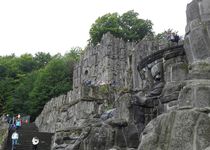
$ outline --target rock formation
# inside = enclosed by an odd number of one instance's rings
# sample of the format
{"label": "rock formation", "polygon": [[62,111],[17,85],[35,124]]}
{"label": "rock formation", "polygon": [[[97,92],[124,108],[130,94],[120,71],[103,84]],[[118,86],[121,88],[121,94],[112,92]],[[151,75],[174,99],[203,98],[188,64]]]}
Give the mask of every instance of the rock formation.
{"label": "rock formation", "polygon": [[6,119],[5,120],[5,115],[2,115],[0,118],[0,125],[1,123],[0,130],[0,150],[3,150],[4,149],[6,144],[7,144],[7,141],[9,133],[8,134],[9,131],[8,130],[9,126]]}
{"label": "rock formation", "polygon": [[[210,81],[209,75],[210,63],[209,59],[210,49],[210,34],[209,30],[210,26],[210,1],[206,0],[193,0],[187,7],[187,23],[185,41],[184,45],[187,58],[189,71],[183,87],[179,93],[178,91],[178,102],[175,109],[168,113],[159,116],[148,124],[145,129],[142,133],[141,142],[139,146],[138,150],[200,150],[206,150],[210,148],[210,141],[209,137],[210,129],[209,130],[210,124],[209,111],[210,97],[209,93],[210,93],[209,85]],[[166,94],[171,89],[165,86]],[[163,101],[165,101],[169,98],[163,98]],[[180,65],[179,69],[182,67]]]}
{"label": "rock formation", "polygon": [[210,92],[210,60],[210,34],[209,30],[210,24],[210,0],[194,0],[187,6],[187,23],[184,47],[182,44],[176,46],[168,47],[168,43],[164,43],[160,44],[159,42],[143,40],[138,43],[130,43],[114,37],[109,33],[104,35],[101,42],[96,47],[88,46],[74,70],[73,91],[53,99],[46,104],[42,112],[36,120],[36,124],[40,131],[55,133],[52,143],[52,150],[140,150],[204,150],[210,149],[210,120],[209,116]]}

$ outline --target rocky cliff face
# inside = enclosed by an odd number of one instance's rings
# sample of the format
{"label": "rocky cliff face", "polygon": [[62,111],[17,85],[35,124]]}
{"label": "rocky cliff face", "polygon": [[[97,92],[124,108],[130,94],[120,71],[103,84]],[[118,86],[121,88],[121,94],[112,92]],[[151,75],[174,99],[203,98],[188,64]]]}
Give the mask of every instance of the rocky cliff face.
{"label": "rocky cliff face", "polygon": [[145,125],[144,113],[145,111],[149,117],[146,117],[147,121],[151,120],[150,113],[153,114],[152,110],[147,111],[143,106],[132,104],[132,101],[136,96],[141,91],[146,87],[145,80],[143,81],[140,77],[137,69],[138,61],[160,49],[159,46],[156,42],[143,41],[139,43],[125,43],[123,40],[115,38],[109,33],[104,35],[101,43],[94,47],[88,47],[77,66],[75,66],[73,91],[71,91],[66,95],[62,95],[56,98],[54,98],[46,104],[41,114],[36,120],[36,124],[39,128],[39,130],[48,132],[55,133],[53,149],[75,149],[76,146],[79,149],[108,149],[114,146],[126,148],[127,147],[133,147],[137,148],[139,143],[139,136]]}
{"label": "rocky cliff face", "polygon": [[0,117],[0,125],[1,123],[0,130],[0,150],[6,149],[5,148],[7,143],[8,135],[9,135],[8,130],[9,126],[6,119],[5,120],[5,116],[4,115]]}
{"label": "rocky cliff face", "polygon": [[114,37],[109,33],[103,36],[101,43],[94,47],[89,46],[80,60],[74,71],[74,81],[73,90],[66,95],[62,95],[49,101],[36,121],[39,130],[48,132],[55,133],[52,146],[52,150],[140,150],[189,150],[193,149],[202,150],[210,148],[210,130],[209,106],[210,102],[209,89],[209,70],[210,34],[209,29],[210,11],[210,1],[206,0],[194,0],[187,7],[187,21],[185,44],[176,46],[168,47],[168,43],[162,44],[161,45],[157,42],[143,40],[138,43],[130,43]]}
{"label": "rocky cliff face", "polygon": [[[210,121],[209,115],[210,93],[209,85],[210,81],[209,74],[210,64],[209,60],[210,48],[210,1],[208,0],[193,0],[187,7],[187,21],[185,41],[184,45],[187,58],[189,71],[183,87],[179,93],[178,99],[178,103],[177,108],[169,113],[162,114],[148,124],[142,134],[140,144],[138,150],[197,150],[206,150],[210,149],[210,142],[209,135],[210,131],[209,127],[210,127],[209,121]],[[166,91],[168,90],[166,87]]]}

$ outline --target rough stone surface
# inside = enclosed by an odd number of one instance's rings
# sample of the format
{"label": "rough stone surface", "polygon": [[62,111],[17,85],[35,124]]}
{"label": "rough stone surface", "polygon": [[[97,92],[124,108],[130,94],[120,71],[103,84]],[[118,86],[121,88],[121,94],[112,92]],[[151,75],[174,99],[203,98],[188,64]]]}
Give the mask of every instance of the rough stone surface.
{"label": "rough stone surface", "polygon": [[[74,75],[73,91],[53,99],[46,104],[42,112],[35,121],[40,131],[55,133],[53,141],[52,149],[70,149],[74,150],[103,149],[105,150],[113,148],[119,149],[137,149],[139,144],[139,138],[143,129],[148,122],[157,116],[158,112],[157,106],[158,106],[157,96],[160,95],[164,84],[157,84],[153,78],[157,76],[162,65],[162,60],[157,63],[151,63],[151,72],[147,71],[149,76],[150,72],[152,76],[151,80],[156,86],[152,89],[147,89],[147,91],[142,93],[141,90],[147,86],[146,81],[141,79],[137,67],[140,58],[144,58],[157,51],[159,47],[157,43],[146,41],[142,41],[139,43],[126,43],[120,39],[115,38],[109,33],[104,35],[100,44],[95,47],[89,47],[87,48],[78,65],[75,66]],[[109,112],[110,109],[114,109],[117,111],[113,115],[101,120],[101,116]],[[147,94],[145,103],[141,105],[137,102],[142,95]],[[150,110],[146,108],[150,106]]]}
{"label": "rough stone surface", "polygon": [[203,150],[209,147],[210,145],[210,128],[209,123],[210,125],[210,119],[208,113],[201,112],[193,109],[188,109],[190,110],[183,110],[173,111],[169,113],[161,115],[156,118],[149,123],[146,127],[142,133],[141,142],[139,146],[138,150],[195,150],[193,149],[199,150]]}
{"label": "rough stone surface", "polygon": [[[112,149],[131,150],[135,150],[139,147],[140,136],[143,130],[148,123],[166,110],[164,104],[173,105],[169,102],[177,101],[178,94],[182,86],[182,81],[186,79],[186,75],[188,71],[185,67],[180,68],[180,66],[187,66],[182,46],[175,48],[167,49],[158,54],[159,46],[156,42],[142,41],[136,44],[132,43],[127,43],[114,37],[108,33],[103,38],[101,43],[95,47],[88,47],[85,52],[80,61],[75,67],[74,72],[74,77],[73,90],[64,95],[54,98],[46,104],[42,112],[37,118],[35,122],[40,131],[55,133],[52,143],[52,150],[107,150]],[[137,70],[139,62],[145,58],[149,58],[153,56],[153,60],[140,70]],[[165,84],[170,86],[165,89]],[[179,84],[174,83],[179,80]]]}
{"label": "rough stone surface", "polygon": [[[54,98],[46,104],[42,112],[37,118],[35,122],[40,131],[55,133],[52,143],[52,150],[106,150],[111,149],[132,150],[138,148],[141,134],[146,125],[164,111],[164,107],[163,103],[165,103],[177,100],[172,98],[161,102],[163,88],[166,94],[163,96],[173,95],[178,96],[174,93],[179,92],[180,88],[176,83],[181,80],[185,80],[187,71],[186,68],[180,70],[179,66],[185,65],[183,47],[179,47],[165,50],[158,54],[159,46],[156,42],[142,41],[139,43],[133,43],[125,42],[120,39],[115,38],[109,33],[104,35],[100,44],[95,47],[88,47],[85,52],[80,61],[75,67],[74,72],[74,77],[73,90],[64,95]],[[137,70],[139,62],[145,58],[150,58],[151,55],[154,59],[141,70]],[[165,83],[174,83],[170,90],[164,89]],[[165,57],[166,62],[160,57]],[[164,75],[170,73],[170,77]]]}
{"label": "rough stone surface", "polygon": [[209,84],[210,86],[210,80],[191,80],[187,82],[187,84],[180,93],[179,100],[179,107],[187,106],[196,107],[205,107],[210,106],[210,89]]}
{"label": "rough stone surface", "polygon": [[[142,85],[144,81],[140,78],[137,66],[140,59],[148,56],[159,49],[158,43],[147,41],[142,41],[139,43],[130,43],[114,37],[110,33],[104,35],[100,44],[95,47],[88,46],[84,54],[81,58],[79,63],[74,67],[74,77],[73,90],[64,95],[54,98],[46,104],[41,114],[37,118],[35,122],[40,131],[55,133],[53,141],[52,149],[84,150],[93,149],[103,149],[105,150],[113,148],[118,149],[137,149],[139,142],[139,137],[147,121],[148,122],[157,115],[153,108],[154,105],[151,97],[146,103],[146,105],[150,105],[152,108],[148,110],[142,106],[133,104],[131,103],[142,94],[140,91],[144,88]],[[157,62],[152,69],[153,76],[157,76]],[[109,114],[112,109],[116,109],[116,112],[103,119],[103,114]],[[158,91],[156,93],[160,94],[163,89],[159,90],[159,85],[154,91]],[[148,94],[153,92],[148,92]]]}
{"label": "rough stone surface", "polygon": [[194,0],[188,5],[187,10],[187,21],[185,41],[185,49],[189,64],[189,74],[188,76],[190,80],[186,82],[186,85],[180,93],[179,100],[179,107],[185,106],[202,107],[206,106],[210,106],[209,100],[210,74],[210,37],[209,31],[210,23],[210,1],[204,0]]}
{"label": "rough stone surface", "polygon": [[1,123],[0,130],[0,150],[4,150],[6,146],[7,142],[7,139],[11,137],[8,137],[8,132],[9,124],[6,122],[5,117],[4,115],[0,117],[0,125]]}
{"label": "rough stone surface", "polygon": [[[149,122],[142,133],[140,143],[138,150],[203,150],[207,150],[210,146],[210,130],[209,121],[210,91],[209,86],[210,88],[210,63],[209,59],[210,53],[210,36],[209,32],[210,18],[210,1],[206,0],[193,0],[187,7],[187,24],[186,29],[185,44],[184,44],[187,60],[182,56],[177,57],[166,60],[164,68],[166,85],[164,87],[162,94],[163,95],[161,101],[164,106],[164,112],[168,112],[161,115]],[[173,60],[178,60],[178,62],[174,64],[171,62],[177,62]]]}
{"label": "rough stone surface", "polygon": [[36,121],[39,130],[54,133],[54,138],[52,142],[52,150],[159,150],[208,150],[210,146],[210,121],[209,116],[210,94],[210,33],[209,29],[210,25],[210,0],[194,0],[187,6],[187,18],[186,35],[184,45],[168,47],[170,44],[166,43],[161,45],[154,41],[143,40],[138,43],[131,43],[115,37],[108,33],[103,36],[101,43],[94,47],[90,46],[87,47],[84,54],[74,69],[73,84],[73,90],[66,95],[62,95],[49,101]]}
{"label": "rough stone surface", "polygon": [[209,64],[210,48],[210,41],[209,37],[210,37],[209,31],[210,23],[210,9],[209,1],[207,0],[193,0],[189,5],[188,3],[187,12],[187,24],[186,29],[185,44],[185,48],[189,63],[192,64],[200,62],[204,62],[208,64]]}

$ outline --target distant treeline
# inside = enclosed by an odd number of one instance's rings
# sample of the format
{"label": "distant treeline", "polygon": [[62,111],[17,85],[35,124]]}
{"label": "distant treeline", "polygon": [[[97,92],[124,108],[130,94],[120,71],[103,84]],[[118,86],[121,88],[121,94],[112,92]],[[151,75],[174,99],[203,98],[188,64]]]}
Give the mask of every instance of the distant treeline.
{"label": "distant treeline", "polygon": [[73,68],[74,64],[78,61],[82,50],[78,47],[72,49],[63,56],[59,54],[52,56],[48,53],[39,52],[34,55],[28,54],[24,54],[18,57],[13,54],[8,56],[0,56],[0,113],[18,114],[19,113],[31,115],[33,120],[42,110],[44,105],[48,101],[52,98],[60,95],[65,94],[72,89],[73,79]]}

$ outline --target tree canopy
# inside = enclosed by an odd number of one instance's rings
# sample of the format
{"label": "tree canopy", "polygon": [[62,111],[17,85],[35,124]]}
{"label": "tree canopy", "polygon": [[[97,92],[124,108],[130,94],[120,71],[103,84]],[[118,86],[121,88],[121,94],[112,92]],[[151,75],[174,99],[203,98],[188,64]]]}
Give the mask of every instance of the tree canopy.
{"label": "tree canopy", "polygon": [[[24,54],[17,58],[14,54],[7,56],[0,56],[0,113],[7,113],[14,114],[21,113],[30,114],[34,118],[40,113],[44,105],[48,101],[52,98],[60,95],[65,94],[72,89],[73,79],[73,66],[79,59],[82,49],[78,47],[74,47],[67,53],[63,57],[59,54],[52,56],[48,53],[39,52],[34,55],[28,54]],[[152,29],[152,22],[149,20],[139,19],[138,16],[139,14],[131,10],[121,15],[117,13],[109,13],[99,18],[93,23],[89,32],[90,34],[90,38],[89,42],[94,45],[100,42],[102,37],[105,33],[109,32],[115,36],[121,38],[126,41],[138,41],[142,39],[149,34],[153,34]]]}
{"label": "tree canopy", "polygon": [[6,113],[15,114],[19,113],[30,114],[34,118],[40,113],[44,105],[48,101],[52,98],[60,95],[65,94],[72,89],[73,79],[73,66],[79,59],[82,49],[78,47],[72,49],[63,56],[59,54],[52,56],[48,53],[39,52],[33,56],[30,54],[25,54],[18,57],[14,55],[0,57],[0,113]]}
{"label": "tree canopy", "polygon": [[93,23],[89,32],[90,36],[89,42],[95,45],[100,42],[103,35],[104,34],[108,32],[109,32],[115,36],[121,38],[126,41],[137,41],[143,39],[147,34],[152,33],[152,22],[149,20],[139,19],[138,16],[139,15],[138,13],[133,11],[134,10],[131,10],[127,12],[121,15],[121,16],[117,13],[109,13],[102,16],[97,19],[96,19],[95,23]]}

